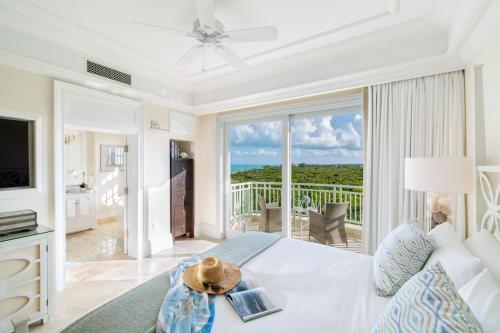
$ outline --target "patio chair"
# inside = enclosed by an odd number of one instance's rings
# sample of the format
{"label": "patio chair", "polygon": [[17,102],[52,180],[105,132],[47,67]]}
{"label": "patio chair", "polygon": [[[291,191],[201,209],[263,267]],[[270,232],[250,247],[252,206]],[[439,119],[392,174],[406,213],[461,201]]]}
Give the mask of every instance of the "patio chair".
{"label": "patio chair", "polygon": [[309,218],[310,222],[309,231],[309,240],[313,237],[321,243],[326,245],[340,243],[345,243],[347,248],[348,246],[347,237],[345,229],[345,217],[348,205],[347,201],[342,203],[326,203],[326,210],[324,215],[313,210],[309,210]]}
{"label": "patio chair", "polygon": [[259,204],[261,211],[261,218],[259,230],[260,231],[272,233],[277,232],[282,232],[282,209],[280,208],[278,203],[266,203],[264,197],[260,196],[259,199]]}

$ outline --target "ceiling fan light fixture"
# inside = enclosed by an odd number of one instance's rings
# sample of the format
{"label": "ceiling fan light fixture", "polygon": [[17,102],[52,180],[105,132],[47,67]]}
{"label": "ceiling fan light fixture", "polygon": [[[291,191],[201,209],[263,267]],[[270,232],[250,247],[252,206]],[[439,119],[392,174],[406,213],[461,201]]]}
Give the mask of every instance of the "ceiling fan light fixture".
{"label": "ceiling fan light fixture", "polygon": [[205,65],[204,48],[207,47],[211,48],[230,65],[238,69],[244,68],[248,66],[246,62],[239,57],[234,51],[225,44],[226,41],[234,43],[268,41],[275,40],[278,35],[278,31],[276,27],[272,26],[265,26],[229,31],[225,31],[225,27],[220,21],[215,18],[215,0],[194,0],[198,17],[193,23],[193,29],[191,33],[175,28],[143,22],[132,21],[131,24],[139,24],[155,28],[159,28],[171,33],[192,37],[196,39],[200,44],[192,47],[177,61],[177,65],[184,66],[192,62],[203,52],[203,62],[202,71],[205,71]]}

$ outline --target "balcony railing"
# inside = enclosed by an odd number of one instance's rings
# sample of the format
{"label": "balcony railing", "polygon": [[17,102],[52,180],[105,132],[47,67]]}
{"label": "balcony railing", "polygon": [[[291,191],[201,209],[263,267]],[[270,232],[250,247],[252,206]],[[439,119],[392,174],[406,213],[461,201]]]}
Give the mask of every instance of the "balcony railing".
{"label": "balcony railing", "polygon": [[[349,202],[346,217],[346,222],[360,225],[362,221],[363,207],[363,191],[362,186],[353,186],[329,184],[299,183],[292,183],[291,188],[291,198],[293,207],[297,207],[304,196],[310,197],[311,202],[310,206],[323,210],[327,202]],[[281,204],[281,195],[282,185],[278,182],[247,182],[231,184],[231,220],[244,216],[249,216],[260,212],[258,200],[259,196],[263,196],[267,203],[274,202]]]}

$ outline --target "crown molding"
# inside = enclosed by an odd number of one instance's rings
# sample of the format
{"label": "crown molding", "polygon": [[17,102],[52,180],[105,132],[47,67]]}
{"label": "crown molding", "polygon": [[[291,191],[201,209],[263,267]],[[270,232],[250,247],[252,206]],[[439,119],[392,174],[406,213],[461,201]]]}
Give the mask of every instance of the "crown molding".
{"label": "crown molding", "polygon": [[100,78],[94,75],[81,73],[43,62],[8,52],[0,50],[0,64],[26,71],[50,77],[55,79],[88,87],[97,90],[128,98],[150,103],[190,114],[194,114],[194,108],[190,105],[170,100],[166,98],[158,96],[130,87]]}
{"label": "crown molding", "polygon": [[465,68],[463,60],[455,56],[441,55],[422,60],[390,66],[368,71],[361,72],[331,79],[293,86],[236,98],[232,98],[212,103],[193,105],[189,105],[173,101],[118,84],[111,83],[106,80],[102,80],[91,75],[79,73],[61,68],[56,66],[3,51],[0,51],[0,64],[31,72],[72,83],[78,84],[109,93],[162,106],[173,110],[196,115],[197,116],[260,106],[272,103],[287,101],[299,98],[312,97],[329,93],[371,85],[441,73]]}
{"label": "crown molding", "polygon": [[361,72],[332,79],[319,81],[275,90],[267,92],[259,93],[212,103],[202,104],[195,106],[195,115],[199,116],[203,115],[254,107],[276,102],[281,102],[293,99],[316,96],[329,93],[372,85],[424,76],[437,74],[465,68],[465,63],[459,58],[455,56],[445,55],[440,55],[426,59],[389,66],[373,70]]}
{"label": "crown molding", "polygon": [[500,1],[492,1],[479,21],[463,44],[458,53],[461,58],[466,62],[469,62],[491,35],[500,25]]}
{"label": "crown molding", "polygon": [[[101,34],[83,27],[59,15],[30,2],[11,1],[0,4],[0,19],[1,25],[17,33],[27,35],[42,41],[56,45],[61,48],[71,52],[76,52],[86,57],[96,59],[113,68],[120,67],[126,72],[134,71],[143,75],[153,78],[170,85],[179,85],[179,81],[187,86],[189,76],[177,70],[168,64],[160,62],[153,58]],[[58,43],[46,36],[58,36],[65,43]]]}

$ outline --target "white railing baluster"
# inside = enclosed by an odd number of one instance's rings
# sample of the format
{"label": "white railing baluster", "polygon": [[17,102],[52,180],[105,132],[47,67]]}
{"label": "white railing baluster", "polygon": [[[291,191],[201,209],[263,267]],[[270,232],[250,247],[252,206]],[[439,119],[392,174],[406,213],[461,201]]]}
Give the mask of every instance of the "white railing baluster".
{"label": "white railing baluster", "polygon": [[[301,201],[302,197],[307,195],[313,201],[315,208],[324,209],[327,202],[341,202],[345,201],[349,202],[346,221],[350,223],[361,224],[363,212],[363,199],[362,186],[352,186],[332,184],[296,183],[291,183],[291,189],[292,207],[294,207]],[[247,182],[231,184],[231,196],[230,200],[232,207],[230,207],[231,219],[235,219],[240,217],[258,213],[260,209],[258,201],[259,196],[262,195],[267,202],[277,202],[281,204],[281,192],[282,184],[278,182]]]}

